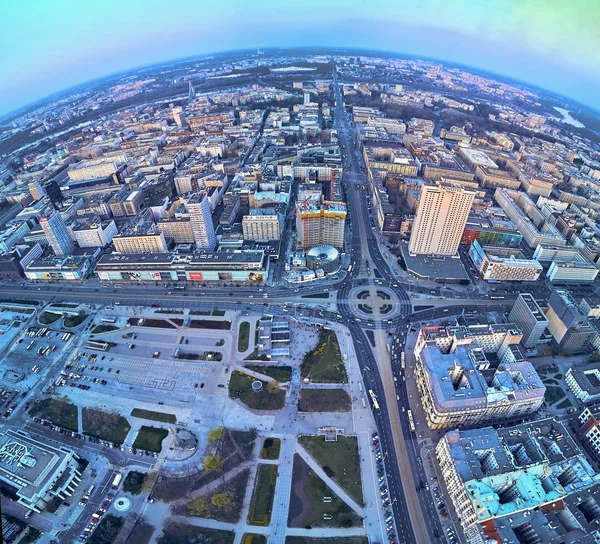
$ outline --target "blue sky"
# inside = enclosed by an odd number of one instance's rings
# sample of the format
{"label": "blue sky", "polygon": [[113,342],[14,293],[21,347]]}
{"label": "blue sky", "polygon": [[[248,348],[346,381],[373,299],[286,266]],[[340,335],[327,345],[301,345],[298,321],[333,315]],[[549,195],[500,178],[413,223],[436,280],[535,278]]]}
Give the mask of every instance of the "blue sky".
{"label": "blue sky", "polygon": [[0,0],[0,113],[5,113],[30,102],[84,81],[147,64],[200,54],[254,47],[258,41],[261,47],[325,46],[379,49],[452,61],[530,82],[600,109],[600,0],[386,0],[367,3],[354,0],[321,2],[313,0],[278,2],[269,1],[137,0]]}

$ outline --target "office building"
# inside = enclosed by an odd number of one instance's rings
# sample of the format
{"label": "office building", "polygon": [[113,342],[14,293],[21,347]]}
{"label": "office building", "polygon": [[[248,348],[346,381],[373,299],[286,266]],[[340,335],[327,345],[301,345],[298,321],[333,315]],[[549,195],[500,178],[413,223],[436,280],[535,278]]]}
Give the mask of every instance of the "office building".
{"label": "office building", "polygon": [[130,193],[122,202],[124,214],[127,216],[135,216],[139,214],[142,208],[144,201],[144,195],[142,191],[136,190]]}
{"label": "office building", "polygon": [[274,208],[259,208],[250,210],[250,214],[243,216],[242,223],[243,235],[245,240],[261,242],[280,240],[281,238],[283,223],[283,215],[279,213]]}
{"label": "office building", "polygon": [[469,430],[453,430],[446,433],[435,448],[443,480],[461,525],[468,544],[481,544],[495,542],[522,544],[593,543],[600,512],[600,507],[596,501],[599,476],[592,467],[562,422],[549,418],[501,429],[491,427]]}
{"label": "office building", "polygon": [[581,309],[575,300],[567,290],[554,289],[548,300],[548,306],[545,313],[548,321],[548,329],[554,340],[554,343],[562,353],[573,353],[585,351],[589,348],[590,342],[596,334],[595,328],[591,326],[587,316]]}
{"label": "office building", "polygon": [[81,480],[77,455],[65,446],[55,447],[32,437],[24,431],[7,430],[4,434],[0,435],[0,480],[6,486],[14,490],[16,497],[16,502],[31,511],[41,513],[52,500],[61,503],[71,495]]}
{"label": "office building", "polygon": [[119,233],[114,220],[101,220],[99,216],[80,216],[68,226],[73,238],[80,248],[87,247],[104,247],[110,244],[115,236]]}
{"label": "office building", "polygon": [[565,376],[565,382],[567,386],[573,393],[577,399],[586,404],[595,403],[600,400],[600,362],[590,362],[590,363],[574,365],[569,368]]}
{"label": "office building", "polygon": [[29,191],[33,199],[37,201],[47,196],[47,194],[42,184],[37,181],[34,181],[30,183],[29,182],[28,187]]}
{"label": "office building", "polygon": [[181,107],[175,107],[172,111],[173,116],[174,120],[178,127],[183,128],[187,126],[187,121],[185,116]]}
{"label": "office building", "polygon": [[523,335],[521,342],[524,347],[529,348],[534,348],[537,344],[544,333],[549,321],[532,295],[528,293],[520,293],[515,302],[509,316],[509,321],[516,324],[521,330]]}
{"label": "office building", "polygon": [[66,225],[59,212],[52,212],[49,216],[40,218],[40,223],[46,239],[56,255],[59,256],[63,256],[72,254],[74,250],[74,244]]}
{"label": "office building", "polygon": [[61,189],[57,182],[54,180],[50,180],[45,183],[43,187],[45,192],[47,196],[55,207],[56,209],[63,203],[65,199]]}
{"label": "office building", "polygon": [[578,418],[580,426],[577,433],[589,452],[591,453],[595,460],[600,462],[600,405],[586,406]]}
{"label": "office building", "polygon": [[578,285],[584,283],[592,283],[598,275],[599,271],[596,265],[589,263],[567,262],[553,261],[545,274],[551,282],[557,284],[566,284],[570,283]]}
{"label": "office building", "polygon": [[494,198],[499,205],[521,233],[526,243],[532,248],[536,248],[540,244],[555,246],[562,246],[566,245],[566,241],[564,237],[555,226],[548,222],[530,198],[523,192],[511,190],[498,187],[495,191]]}
{"label": "office building", "polygon": [[311,99],[310,92],[306,91],[304,91],[303,96],[303,105],[306,106],[310,105],[311,101]]}
{"label": "office building", "polygon": [[165,219],[157,222],[157,225],[161,233],[163,233],[166,239],[172,239],[174,243],[178,244],[182,243],[186,244],[195,242],[194,234],[192,228],[191,222],[189,218],[174,218],[172,219]]}
{"label": "office building", "polygon": [[32,260],[25,268],[25,275],[27,279],[38,281],[43,280],[47,281],[66,280],[71,281],[84,279],[90,269],[90,259],[86,256],[71,256],[60,257],[42,258]]}
{"label": "office building", "polygon": [[[511,350],[508,343],[496,354],[492,352],[493,357],[488,358],[484,349],[460,344],[452,353],[443,353],[437,346],[426,347],[415,354],[416,358],[415,376],[428,426],[432,429],[454,428],[465,426],[475,426],[496,421],[525,416],[536,412],[544,402],[545,387],[531,363],[521,359],[518,349]],[[521,334],[515,332],[514,339],[521,339]]]}
{"label": "office building", "polygon": [[475,192],[447,185],[437,184],[439,185],[423,185],[417,213],[413,226],[409,244],[409,253],[414,254],[437,255],[445,255],[452,256],[456,254],[471,208],[475,196]]}
{"label": "office building", "polygon": [[211,251],[215,249],[216,245],[216,237],[212,217],[212,213],[210,203],[206,192],[193,194],[186,202],[186,207],[190,215],[190,221],[195,243],[198,249],[206,249]]}
{"label": "office building", "polygon": [[341,202],[319,201],[305,201],[297,203],[296,216],[296,228],[297,240],[296,249],[306,250],[318,245],[329,245],[339,249],[343,248],[345,222],[347,213],[346,204]]}
{"label": "office building", "polygon": [[522,252],[518,249],[512,248],[481,246],[478,240],[475,240],[469,250],[469,256],[477,270],[483,279],[487,281],[537,281],[543,271],[542,266],[534,259],[526,259]]}
{"label": "office building", "polygon": [[116,252],[126,254],[151,253],[165,253],[168,249],[164,234],[158,228],[156,224],[152,223],[141,223],[129,227],[123,230],[113,237],[113,242]]}

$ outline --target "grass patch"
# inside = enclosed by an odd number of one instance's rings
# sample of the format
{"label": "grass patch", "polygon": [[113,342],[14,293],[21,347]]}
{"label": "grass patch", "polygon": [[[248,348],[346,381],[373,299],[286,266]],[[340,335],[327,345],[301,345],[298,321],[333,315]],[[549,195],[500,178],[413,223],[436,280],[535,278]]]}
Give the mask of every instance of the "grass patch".
{"label": "grass patch", "polygon": [[351,398],[347,391],[340,389],[310,389],[302,388],[300,392],[298,403],[298,409],[302,412],[346,412],[351,410]]}
{"label": "grass patch", "polygon": [[548,405],[551,405],[566,397],[566,393],[564,391],[561,387],[547,386],[545,394],[545,399]]}
{"label": "grass patch", "polygon": [[119,330],[119,327],[115,325],[109,324],[98,324],[91,332],[91,334],[99,334],[111,332],[117,330]]}
{"label": "grass patch", "polygon": [[177,420],[175,415],[172,414],[136,408],[134,408],[131,413],[131,416],[145,419],[155,421],[174,424]]}
{"label": "grass patch", "polygon": [[146,475],[146,474],[141,472],[135,471],[129,471],[126,477],[124,478],[122,487],[124,492],[130,493],[134,495],[139,495],[142,491]]}
{"label": "grass patch", "polygon": [[347,376],[344,364],[341,357],[340,349],[337,337],[334,331],[325,329],[321,329],[317,346],[305,355],[301,367],[301,372],[302,378],[307,378],[314,382],[327,383],[347,383]]}
{"label": "grass patch", "polygon": [[277,465],[265,464],[258,464],[256,479],[248,515],[248,524],[266,526],[270,523],[278,469]]}
{"label": "grass patch", "polygon": [[275,460],[279,458],[281,444],[281,440],[278,438],[266,438],[264,441],[260,456],[262,459]]}
{"label": "grass patch", "polygon": [[191,320],[189,326],[192,328],[199,328],[215,330],[229,330],[231,327],[231,321],[201,320]]}
{"label": "grass patch", "polygon": [[273,366],[251,365],[246,365],[246,368],[253,371],[269,377],[281,383],[285,383],[290,381],[292,376],[292,368],[289,366]]}
{"label": "grass patch", "polygon": [[353,436],[339,436],[335,442],[326,442],[323,436],[299,436],[299,442],[323,468],[326,474],[340,485],[358,504],[363,505],[363,496],[361,480],[360,459],[357,438]]}
{"label": "grass patch", "polygon": [[249,477],[250,469],[245,469],[232,479],[217,488],[214,492],[207,496],[196,497],[185,505],[185,514],[230,523],[236,523],[239,521]]}
{"label": "grass patch", "polygon": [[149,524],[142,521],[137,521],[127,539],[127,544],[149,544],[151,538],[154,532],[155,527]]}
{"label": "grass patch", "polygon": [[329,298],[329,293],[320,293],[318,294],[312,294],[302,295],[301,299],[302,298]]}
{"label": "grass patch", "polygon": [[45,399],[35,404],[30,410],[30,415],[45,419],[60,427],[76,432],[78,431],[78,415],[77,406],[71,403],[53,399]]}
{"label": "grass patch", "polygon": [[265,536],[264,535],[249,533],[245,533],[242,538],[242,544],[267,544],[267,540]]}
{"label": "grass patch", "polygon": [[143,450],[159,453],[162,449],[162,443],[168,434],[168,430],[149,426],[142,426],[139,431],[133,444],[133,447]]}
{"label": "grass patch", "polygon": [[211,315],[215,317],[221,317],[225,316],[226,312],[221,310],[216,310],[212,311]]}
{"label": "grass patch", "polygon": [[556,405],[556,408],[561,409],[565,409],[571,407],[572,407],[572,403],[568,397],[564,397],[563,401]]}
{"label": "grass patch", "polygon": [[115,516],[111,514],[107,514],[100,522],[88,541],[89,544],[111,544],[114,542],[124,523],[124,518]]}
{"label": "grass patch", "polygon": [[434,308],[434,306],[432,305],[418,305],[413,307],[413,312],[418,312],[428,310]]}
{"label": "grass patch", "polygon": [[45,311],[40,315],[38,319],[39,323],[45,325],[49,325],[54,323],[59,320],[62,316],[62,314],[55,313],[53,312]]}
{"label": "grass patch", "polygon": [[248,349],[249,345],[249,340],[250,324],[248,321],[244,321],[239,325],[238,340],[238,352],[242,353]]}
{"label": "grass patch", "polygon": [[162,534],[157,540],[157,544],[188,544],[192,543],[203,544],[233,544],[235,535],[234,531],[227,531],[200,527],[172,521],[168,520],[164,525]]}
{"label": "grass patch", "polygon": [[150,327],[155,328],[176,329],[175,325],[164,319],[140,318],[129,318],[128,322],[131,326]]}
{"label": "grass patch", "polygon": [[65,328],[73,328],[78,326],[82,324],[89,316],[87,313],[83,313],[73,316],[66,316],[64,319],[63,324]]}
{"label": "grass patch", "polygon": [[126,418],[116,413],[105,412],[101,410],[83,407],[82,416],[83,433],[92,436],[118,444],[123,443],[131,427]]}
{"label": "grass patch", "polygon": [[155,313],[162,314],[183,314],[184,312],[183,310],[171,309],[159,309],[155,310]]}
{"label": "grass patch", "polygon": [[263,385],[263,390],[259,392],[253,392],[251,386],[255,379],[247,374],[237,371],[232,372],[229,384],[229,396],[232,398],[238,398],[250,408],[258,410],[278,410],[283,408],[285,399],[285,391],[279,388],[275,382],[268,383],[259,379]]}
{"label": "grass patch", "polygon": [[[351,527],[360,526],[362,521],[349,506],[345,503],[316,475],[299,455],[295,453],[293,465],[292,490],[290,500],[290,506],[288,520],[288,527]],[[330,497],[332,502],[324,502],[323,497]]]}

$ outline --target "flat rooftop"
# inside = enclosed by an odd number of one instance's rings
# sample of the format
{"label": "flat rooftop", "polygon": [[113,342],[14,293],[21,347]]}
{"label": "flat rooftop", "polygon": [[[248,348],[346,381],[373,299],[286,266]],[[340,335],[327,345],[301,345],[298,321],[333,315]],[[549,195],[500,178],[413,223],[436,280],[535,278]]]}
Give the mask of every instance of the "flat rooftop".
{"label": "flat rooftop", "polygon": [[468,281],[469,277],[460,259],[449,257],[425,255],[417,255],[413,256],[409,254],[407,243],[401,245],[402,256],[409,272],[421,278],[428,279],[432,279],[436,281],[452,281],[456,282],[463,281]]}

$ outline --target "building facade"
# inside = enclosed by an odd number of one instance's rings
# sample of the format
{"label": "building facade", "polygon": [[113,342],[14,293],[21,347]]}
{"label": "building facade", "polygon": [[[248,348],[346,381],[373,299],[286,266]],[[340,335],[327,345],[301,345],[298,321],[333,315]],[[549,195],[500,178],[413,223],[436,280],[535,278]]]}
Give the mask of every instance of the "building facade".
{"label": "building facade", "polygon": [[540,307],[532,295],[528,293],[520,293],[515,302],[509,316],[509,320],[519,326],[523,334],[522,343],[526,348],[534,348],[537,344],[544,333],[548,324],[548,320]]}
{"label": "building facade", "polygon": [[48,242],[56,255],[59,256],[71,255],[74,250],[74,245],[69,232],[65,223],[59,212],[52,212],[49,216],[40,218],[40,224]]}

